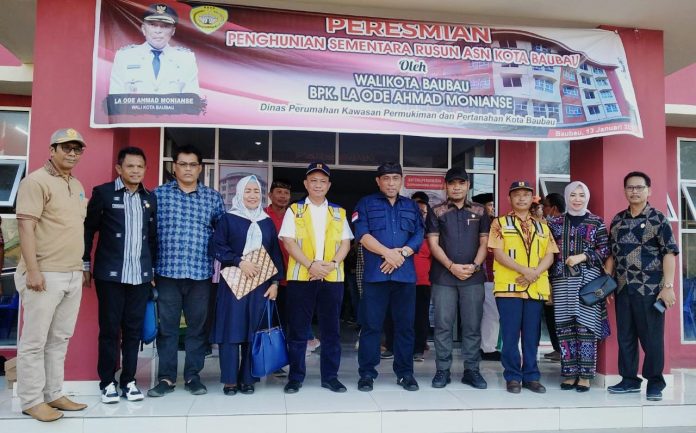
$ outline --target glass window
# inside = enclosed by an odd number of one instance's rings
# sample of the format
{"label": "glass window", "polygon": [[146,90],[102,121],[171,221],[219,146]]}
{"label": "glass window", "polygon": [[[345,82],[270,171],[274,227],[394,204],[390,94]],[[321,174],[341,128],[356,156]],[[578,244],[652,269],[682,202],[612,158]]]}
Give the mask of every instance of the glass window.
{"label": "glass window", "polygon": [[474,173],[472,176],[472,182],[470,190],[470,198],[480,194],[488,193],[492,193],[495,198],[495,175],[489,174]]}
{"label": "glass window", "polygon": [[452,140],[452,166],[464,166],[467,170],[478,169],[494,170],[495,166],[496,140],[462,139],[456,138]]}
{"label": "glass window", "polygon": [[563,76],[566,80],[575,82],[576,80],[576,76],[574,71],[570,69],[564,69],[563,72]]}
{"label": "glass window", "polygon": [[596,115],[600,113],[600,110],[598,106],[594,105],[586,107],[588,108],[588,110],[589,114],[594,115]]}
{"label": "glass window", "polygon": [[578,88],[577,87],[569,86],[563,86],[563,94],[567,96],[579,96]]}
{"label": "glass window", "polygon": [[335,161],[335,154],[336,134],[331,132],[297,131],[272,131],[273,143],[273,161],[281,162],[302,163],[308,163],[318,161],[322,161],[328,164],[333,164]]}
{"label": "glass window", "polygon": [[580,106],[570,105],[566,105],[566,115],[569,117],[578,117],[582,115],[582,110]]}
{"label": "glass window", "polygon": [[696,141],[680,140],[680,175],[682,180],[696,180]]}
{"label": "glass window", "polygon": [[582,83],[586,84],[587,85],[591,85],[592,83],[591,78],[585,75],[581,75],[581,79]]}
{"label": "glass window", "polygon": [[220,129],[219,134],[219,160],[233,160],[263,162],[268,161],[268,153],[269,131],[228,129]]}
{"label": "glass window", "polygon": [[547,141],[545,142],[539,142],[539,173],[544,174],[570,174],[570,141]]}
{"label": "glass window", "polygon": [[522,85],[520,76],[505,76],[503,77],[502,78],[503,86],[506,87],[521,87]]}
{"label": "glass window", "polygon": [[696,229],[696,184],[682,184],[681,188],[682,190],[682,200],[681,207],[682,213],[681,217],[682,221],[682,228],[687,229]]}
{"label": "glass window", "polygon": [[443,168],[448,168],[448,138],[438,138],[411,136],[403,136],[403,166],[408,167]]}
{"label": "glass window", "polygon": [[569,179],[554,178],[550,178],[540,177],[539,181],[540,185],[540,191],[544,197],[551,193],[557,193],[563,196],[564,195],[565,187],[570,183]]}
{"label": "glass window", "polygon": [[211,128],[165,128],[164,149],[164,157],[172,157],[174,149],[180,146],[187,145],[192,145],[199,149],[204,159],[215,159],[215,129]]}
{"label": "glass window", "polygon": [[388,161],[399,161],[399,149],[400,137],[397,135],[391,135],[352,133],[341,133],[339,136],[339,163],[343,165],[357,165],[378,166],[381,162]]}
{"label": "glass window", "polygon": [[614,103],[611,104],[606,104],[605,107],[605,111],[608,113],[615,112],[619,112],[618,105]]}
{"label": "glass window", "polygon": [[0,206],[5,207],[14,207],[14,204],[20,181],[25,173],[25,161],[16,159],[0,159]]}
{"label": "glass window", "polygon": [[27,157],[27,149],[29,125],[29,111],[18,111],[2,110],[0,113],[0,155],[9,156],[18,156]]}
{"label": "glass window", "polygon": [[683,270],[682,293],[682,303],[684,336],[684,340],[691,341],[696,341],[696,233],[690,232],[688,233],[682,233],[681,257]]}
{"label": "glass window", "polygon": [[548,92],[553,92],[553,82],[549,80],[537,78],[535,78],[535,89],[538,90]]}

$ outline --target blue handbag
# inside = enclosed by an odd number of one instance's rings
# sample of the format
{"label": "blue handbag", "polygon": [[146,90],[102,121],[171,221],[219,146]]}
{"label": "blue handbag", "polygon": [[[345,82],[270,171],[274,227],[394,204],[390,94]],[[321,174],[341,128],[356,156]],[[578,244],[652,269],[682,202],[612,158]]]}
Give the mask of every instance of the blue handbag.
{"label": "blue handbag", "polygon": [[604,274],[591,281],[581,288],[579,290],[580,301],[587,306],[592,306],[603,300],[616,290],[618,284],[611,276]]}
{"label": "blue handbag", "polygon": [[155,340],[158,334],[159,326],[159,320],[157,306],[158,291],[154,286],[151,290],[151,294],[146,304],[145,313],[141,335],[141,341],[145,344],[150,344]]}
{"label": "blue handbag", "polygon": [[[275,301],[267,300],[262,314],[252,341],[251,348],[252,376],[259,378],[265,377],[289,364],[286,340],[281,327],[272,327],[272,318],[274,309],[277,317],[279,317]],[[267,329],[261,329],[264,315],[267,317]]]}

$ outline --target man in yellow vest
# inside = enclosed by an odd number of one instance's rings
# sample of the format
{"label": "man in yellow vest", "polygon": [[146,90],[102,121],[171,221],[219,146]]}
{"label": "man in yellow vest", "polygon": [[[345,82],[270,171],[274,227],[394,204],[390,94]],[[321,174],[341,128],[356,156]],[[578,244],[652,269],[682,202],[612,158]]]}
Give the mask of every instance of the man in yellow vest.
{"label": "man in yellow vest", "polygon": [[320,372],[321,370],[321,386],[335,392],[345,392],[346,388],[337,378],[341,354],[339,320],[344,288],[344,276],[343,261],[350,249],[350,241],[353,237],[343,208],[326,200],[326,195],[331,185],[329,168],[325,163],[315,162],[308,166],[304,183],[308,194],[306,198],[292,204],[285,214],[279,235],[289,254],[289,260],[286,278],[288,282],[286,300],[289,357],[290,367],[288,382],[284,388],[285,394],[297,393],[301,387],[306,373],[305,361],[307,341],[310,336],[312,318],[316,307],[321,338]]}
{"label": "man in yellow vest", "polygon": [[[509,195],[512,212],[494,219],[491,225],[488,246],[494,253],[494,293],[500,316],[500,321],[503,344],[501,361],[503,365],[507,391],[515,394],[520,393],[522,387],[536,393],[545,393],[547,389],[539,382],[540,374],[537,363],[537,348],[540,336],[541,315],[544,303],[549,298],[550,288],[547,270],[552,265],[554,253],[559,252],[553,238],[545,221],[535,219],[529,212],[533,201],[533,189],[527,181],[516,181],[510,186]],[[521,359],[518,347],[521,335],[522,341],[522,355]]]}

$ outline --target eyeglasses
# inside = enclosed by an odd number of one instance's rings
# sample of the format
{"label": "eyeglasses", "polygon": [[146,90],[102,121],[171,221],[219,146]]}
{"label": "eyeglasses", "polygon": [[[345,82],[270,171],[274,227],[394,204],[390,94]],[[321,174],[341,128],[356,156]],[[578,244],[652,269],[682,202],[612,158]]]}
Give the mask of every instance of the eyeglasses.
{"label": "eyeglasses", "polygon": [[84,151],[84,147],[80,145],[73,145],[66,143],[61,143],[59,145],[63,152],[67,154],[71,153],[73,150],[76,155],[81,155]]}
{"label": "eyeglasses", "polygon": [[626,186],[625,189],[628,192],[642,192],[648,187],[645,185],[636,185],[634,186]]}
{"label": "eyeglasses", "polygon": [[197,162],[192,162],[188,163],[179,161],[181,162],[179,162],[174,163],[178,166],[183,169],[188,168],[194,169],[198,168],[201,164]]}

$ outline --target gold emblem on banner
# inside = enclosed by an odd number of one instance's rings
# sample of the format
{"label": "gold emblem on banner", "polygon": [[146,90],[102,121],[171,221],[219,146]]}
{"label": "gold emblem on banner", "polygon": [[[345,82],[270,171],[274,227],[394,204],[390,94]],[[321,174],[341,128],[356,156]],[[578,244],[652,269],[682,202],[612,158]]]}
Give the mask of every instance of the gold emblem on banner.
{"label": "gold emblem on banner", "polygon": [[199,6],[191,9],[190,14],[191,21],[197,29],[206,34],[211,34],[223,26],[228,21],[228,13],[225,9],[213,6]]}

